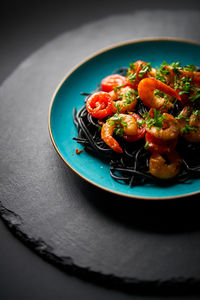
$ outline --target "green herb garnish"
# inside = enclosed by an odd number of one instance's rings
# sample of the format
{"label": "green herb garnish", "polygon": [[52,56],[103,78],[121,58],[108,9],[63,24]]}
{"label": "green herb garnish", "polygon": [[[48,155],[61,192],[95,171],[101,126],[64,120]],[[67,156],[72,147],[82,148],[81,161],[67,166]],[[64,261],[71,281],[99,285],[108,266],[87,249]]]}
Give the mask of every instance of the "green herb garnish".
{"label": "green herb garnish", "polygon": [[200,110],[196,110],[191,113],[196,116],[200,116]]}
{"label": "green herb garnish", "polygon": [[172,69],[175,74],[179,74],[181,69],[180,64],[180,62],[173,62],[171,65]]}
{"label": "green herb garnish", "polygon": [[196,102],[196,100],[200,99],[200,88],[196,88],[195,90],[194,88],[195,94],[196,95],[191,96],[190,99],[192,103]]}
{"label": "green herb garnish", "polygon": [[159,70],[160,73],[164,75],[169,75],[170,74],[170,70],[167,68],[166,68],[168,65],[166,61],[164,61],[161,66]]}
{"label": "green herb garnish", "polygon": [[196,126],[191,126],[187,124],[186,123],[185,127],[181,128],[181,132],[184,134],[187,134],[191,132],[189,131],[197,131],[198,129],[198,127]]}
{"label": "green herb garnish", "polygon": [[130,82],[132,82],[136,81],[136,73],[130,72],[129,72],[128,71],[127,76]]}
{"label": "green herb garnish", "polygon": [[125,86],[125,84],[118,86],[114,86],[113,89],[115,92],[118,92],[121,88]]}
{"label": "green herb garnish", "polygon": [[156,76],[154,77],[158,80],[163,81],[161,82],[166,83],[166,78],[162,75],[158,72],[160,71],[156,71]]}
{"label": "green herb garnish", "polygon": [[143,64],[140,65],[141,69],[139,72],[138,77],[142,78],[148,71],[151,71],[151,64],[149,63],[145,64],[147,65]]}
{"label": "green herb garnish", "polygon": [[147,141],[144,146],[145,149],[148,149],[149,147],[149,143]]}
{"label": "green herb garnish", "polygon": [[168,99],[168,95],[164,93],[157,89],[154,91],[154,95],[157,97]]}
{"label": "green herb garnish", "polygon": [[188,94],[190,94],[194,87],[191,83],[192,79],[193,78],[187,77],[183,76],[185,77],[181,77],[178,81],[176,77],[175,83],[175,87],[176,91],[178,89],[180,90],[179,95]]}
{"label": "green herb garnish", "polygon": [[181,114],[175,118],[177,119],[180,120],[178,119],[182,120],[189,121],[189,119],[187,115],[185,116],[184,114]]}
{"label": "green herb garnish", "polygon": [[137,127],[140,129],[143,125],[144,124],[144,120],[140,119],[142,120],[137,120],[136,123],[137,123]]}
{"label": "green herb garnish", "polygon": [[107,120],[111,126],[115,126],[114,129],[114,133],[119,136],[122,137],[124,133],[124,127],[127,127],[127,123],[122,120],[122,117],[119,116],[119,113],[117,113],[112,116],[112,117]]}
{"label": "green herb garnish", "polygon": [[[128,69],[127,75],[128,79],[132,82],[137,80],[136,72],[132,72],[135,71],[136,67],[135,63],[130,63],[129,66],[129,71]],[[151,64],[149,63],[145,64],[141,64],[140,67],[141,68],[139,72],[138,71],[138,76],[139,78],[143,78],[145,74],[149,71],[151,71]]]}
{"label": "green herb garnish", "polygon": [[155,108],[153,109],[154,117],[152,118],[149,113],[145,114],[145,121],[147,125],[148,129],[149,128],[152,126],[154,126],[158,128],[159,129],[163,127],[163,120],[167,117],[160,112],[161,111],[157,111]]}
{"label": "green herb garnish", "polygon": [[190,71],[191,72],[196,71],[196,66],[192,64],[188,65],[187,65],[183,67],[183,70]]}
{"label": "green herb garnish", "polygon": [[168,63],[164,61],[160,67],[160,68],[156,70],[156,79],[162,81],[164,83],[166,83],[166,76],[170,74],[170,70],[167,68],[166,67],[170,65],[166,64]]}
{"label": "green herb garnish", "polygon": [[134,70],[136,67],[135,63],[129,63],[129,68],[132,70]]}
{"label": "green herb garnish", "polygon": [[128,91],[124,93],[125,101],[125,105],[127,105],[131,104],[131,103],[134,99],[134,91],[131,89],[128,90]]}

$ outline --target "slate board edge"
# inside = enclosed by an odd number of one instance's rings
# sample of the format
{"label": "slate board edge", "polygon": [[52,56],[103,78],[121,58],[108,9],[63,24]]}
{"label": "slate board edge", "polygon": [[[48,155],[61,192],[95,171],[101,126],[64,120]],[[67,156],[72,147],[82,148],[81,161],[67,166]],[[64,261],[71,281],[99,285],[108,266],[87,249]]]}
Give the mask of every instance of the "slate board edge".
{"label": "slate board edge", "polygon": [[23,221],[20,216],[3,206],[0,200],[0,215],[2,219],[6,225],[11,231],[14,235],[18,237],[22,242],[46,261],[54,265],[63,271],[73,276],[77,276],[83,280],[88,281],[104,286],[104,287],[122,290],[129,293],[138,293],[147,294],[151,293],[158,294],[174,294],[196,293],[200,294],[200,278],[184,278],[186,277],[173,278],[164,281],[160,279],[156,280],[149,281],[145,281],[135,278],[122,277],[118,277],[112,274],[104,274],[93,270],[89,268],[84,268],[80,266],[76,265],[71,257],[59,257],[54,254],[52,247],[47,244],[41,239],[35,239],[24,232],[21,227]]}

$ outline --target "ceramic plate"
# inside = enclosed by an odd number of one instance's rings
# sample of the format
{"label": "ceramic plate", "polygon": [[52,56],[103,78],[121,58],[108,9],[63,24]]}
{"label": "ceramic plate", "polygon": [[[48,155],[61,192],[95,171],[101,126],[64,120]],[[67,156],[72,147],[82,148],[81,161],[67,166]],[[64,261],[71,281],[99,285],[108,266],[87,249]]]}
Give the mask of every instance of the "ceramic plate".
{"label": "ceramic plate", "polygon": [[195,179],[182,184],[176,184],[166,187],[162,187],[154,185],[148,184],[144,186],[138,186],[131,188],[127,185],[116,182],[110,177],[109,170],[109,166],[104,163],[98,158],[88,154],[84,151],[79,155],[76,154],[76,149],[82,150],[82,146],[72,139],[77,136],[77,131],[73,121],[72,114],[73,108],[80,109],[84,103],[84,97],[79,94],[82,92],[92,92],[105,76],[109,75],[118,68],[123,67],[128,67],[130,62],[141,60],[151,63],[153,67],[158,67],[164,60],[169,63],[179,61],[184,65],[191,64],[200,65],[200,44],[188,41],[168,39],[153,39],[149,40],[144,40],[134,41],[116,45],[112,47],[99,52],[86,60],[72,70],[61,83],[54,94],[50,107],[49,114],[49,129],[51,139],[59,155],[69,167],[84,179],[102,189],[127,197],[145,199],[171,199],[199,193],[200,179]]}

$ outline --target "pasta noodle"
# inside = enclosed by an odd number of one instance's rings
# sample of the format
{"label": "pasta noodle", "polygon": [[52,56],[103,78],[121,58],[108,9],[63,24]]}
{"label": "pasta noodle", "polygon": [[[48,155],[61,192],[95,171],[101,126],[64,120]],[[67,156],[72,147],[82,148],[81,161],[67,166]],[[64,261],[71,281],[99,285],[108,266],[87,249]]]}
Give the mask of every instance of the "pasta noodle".
{"label": "pasta noodle", "polygon": [[[79,135],[73,139],[84,146],[85,151],[92,155],[98,155],[101,159],[106,161],[110,166],[110,174],[113,179],[121,183],[130,185],[131,187],[150,183],[162,185],[166,185],[185,182],[193,178],[200,177],[200,143],[191,143],[179,135],[176,147],[176,151],[180,154],[182,161],[180,170],[177,175],[172,178],[167,178],[166,180],[153,176],[149,171],[149,162],[151,154],[152,153],[145,148],[145,139],[142,138],[134,142],[129,142],[123,139],[123,137],[115,135],[115,139],[120,145],[123,150],[123,153],[117,153],[102,140],[101,131],[102,125],[110,118],[108,116],[102,119],[94,118],[88,111],[85,105],[77,112],[75,108],[73,111],[73,119]],[[149,112],[149,108],[145,105],[138,95],[137,97],[137,103],[134,111],[142,118]],[[175,101],[168,111],[168,113],[176,118],[181,113],[183,106],[181,101]],[[96,90],[92,93],[82,93],[85,98],[85,102],[86,104],[91,95],[101,91],[101,87],[98,86]],[[128,68],[121,68],[113,73],[128,77]],[[167,160],[167,156],[164,152],[163,156]]]}

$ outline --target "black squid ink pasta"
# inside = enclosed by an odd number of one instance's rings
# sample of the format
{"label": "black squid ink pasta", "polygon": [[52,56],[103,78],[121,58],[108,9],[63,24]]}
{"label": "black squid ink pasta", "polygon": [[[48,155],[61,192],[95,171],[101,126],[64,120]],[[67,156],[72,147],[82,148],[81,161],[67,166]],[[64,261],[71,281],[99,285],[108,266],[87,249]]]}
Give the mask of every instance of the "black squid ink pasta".
{"label": "black squid ink pasta", "polygon": [[[192,179],[200,177],[200,80],[200,73],[198,68],[192,65],[181,67],[180,63],[167,64],[165,61],[159,68],[152,68],[150,63],[139,61],[134,63],[130,63],[129,68],[120,68],[106,78],[112,82],[104,85],[103,79],[100,86],[92,93],[81,93],[84,100],[82,108],[78,111],[74,108],[73,113],[73,119],[79,135],[73,139],[84,146],[84,150],[90,155],[98,155],[101,159],[106,161],[110,166],[110,174],[113,179],[123,184],[127,184],[131,187],[147,184],[168,185],[186,182]],[[96,117],[92,114],[87,104],[94,95],[98,95],[103,92],[107,96],[111,97],[113,110],[104,116]],[[131,137],[125,133],[130,125],[126,122],[137,114],[137,117],[133,123],[137,127],[137,131]],[[92,108],[104,109],[105,104],[101,105],[98,100]],[[120,78],[126,78],[123,82],[113,80],[112,75],[122,76]],[[134,108],[128,110],[134,92]],[[174,166],[172,160],[177,157],[178,164]],[[113,145],[113,138],[119,147],[115,148]],[[104,126],[106,129],[106,134],[102,134]],[[146,88],[144,97],[143,95],[143,88]],[[153,91],[149,92],[152,87],[152,83],[154,87]],[[143,99],[149,95],[149,99]],[[159,101],[160,107],[156,106]],[[167,137],[167,130],[170,132]],[[151,104],[147,103],[150,99]],[[177,127],[178,133],[175,133]]]}

